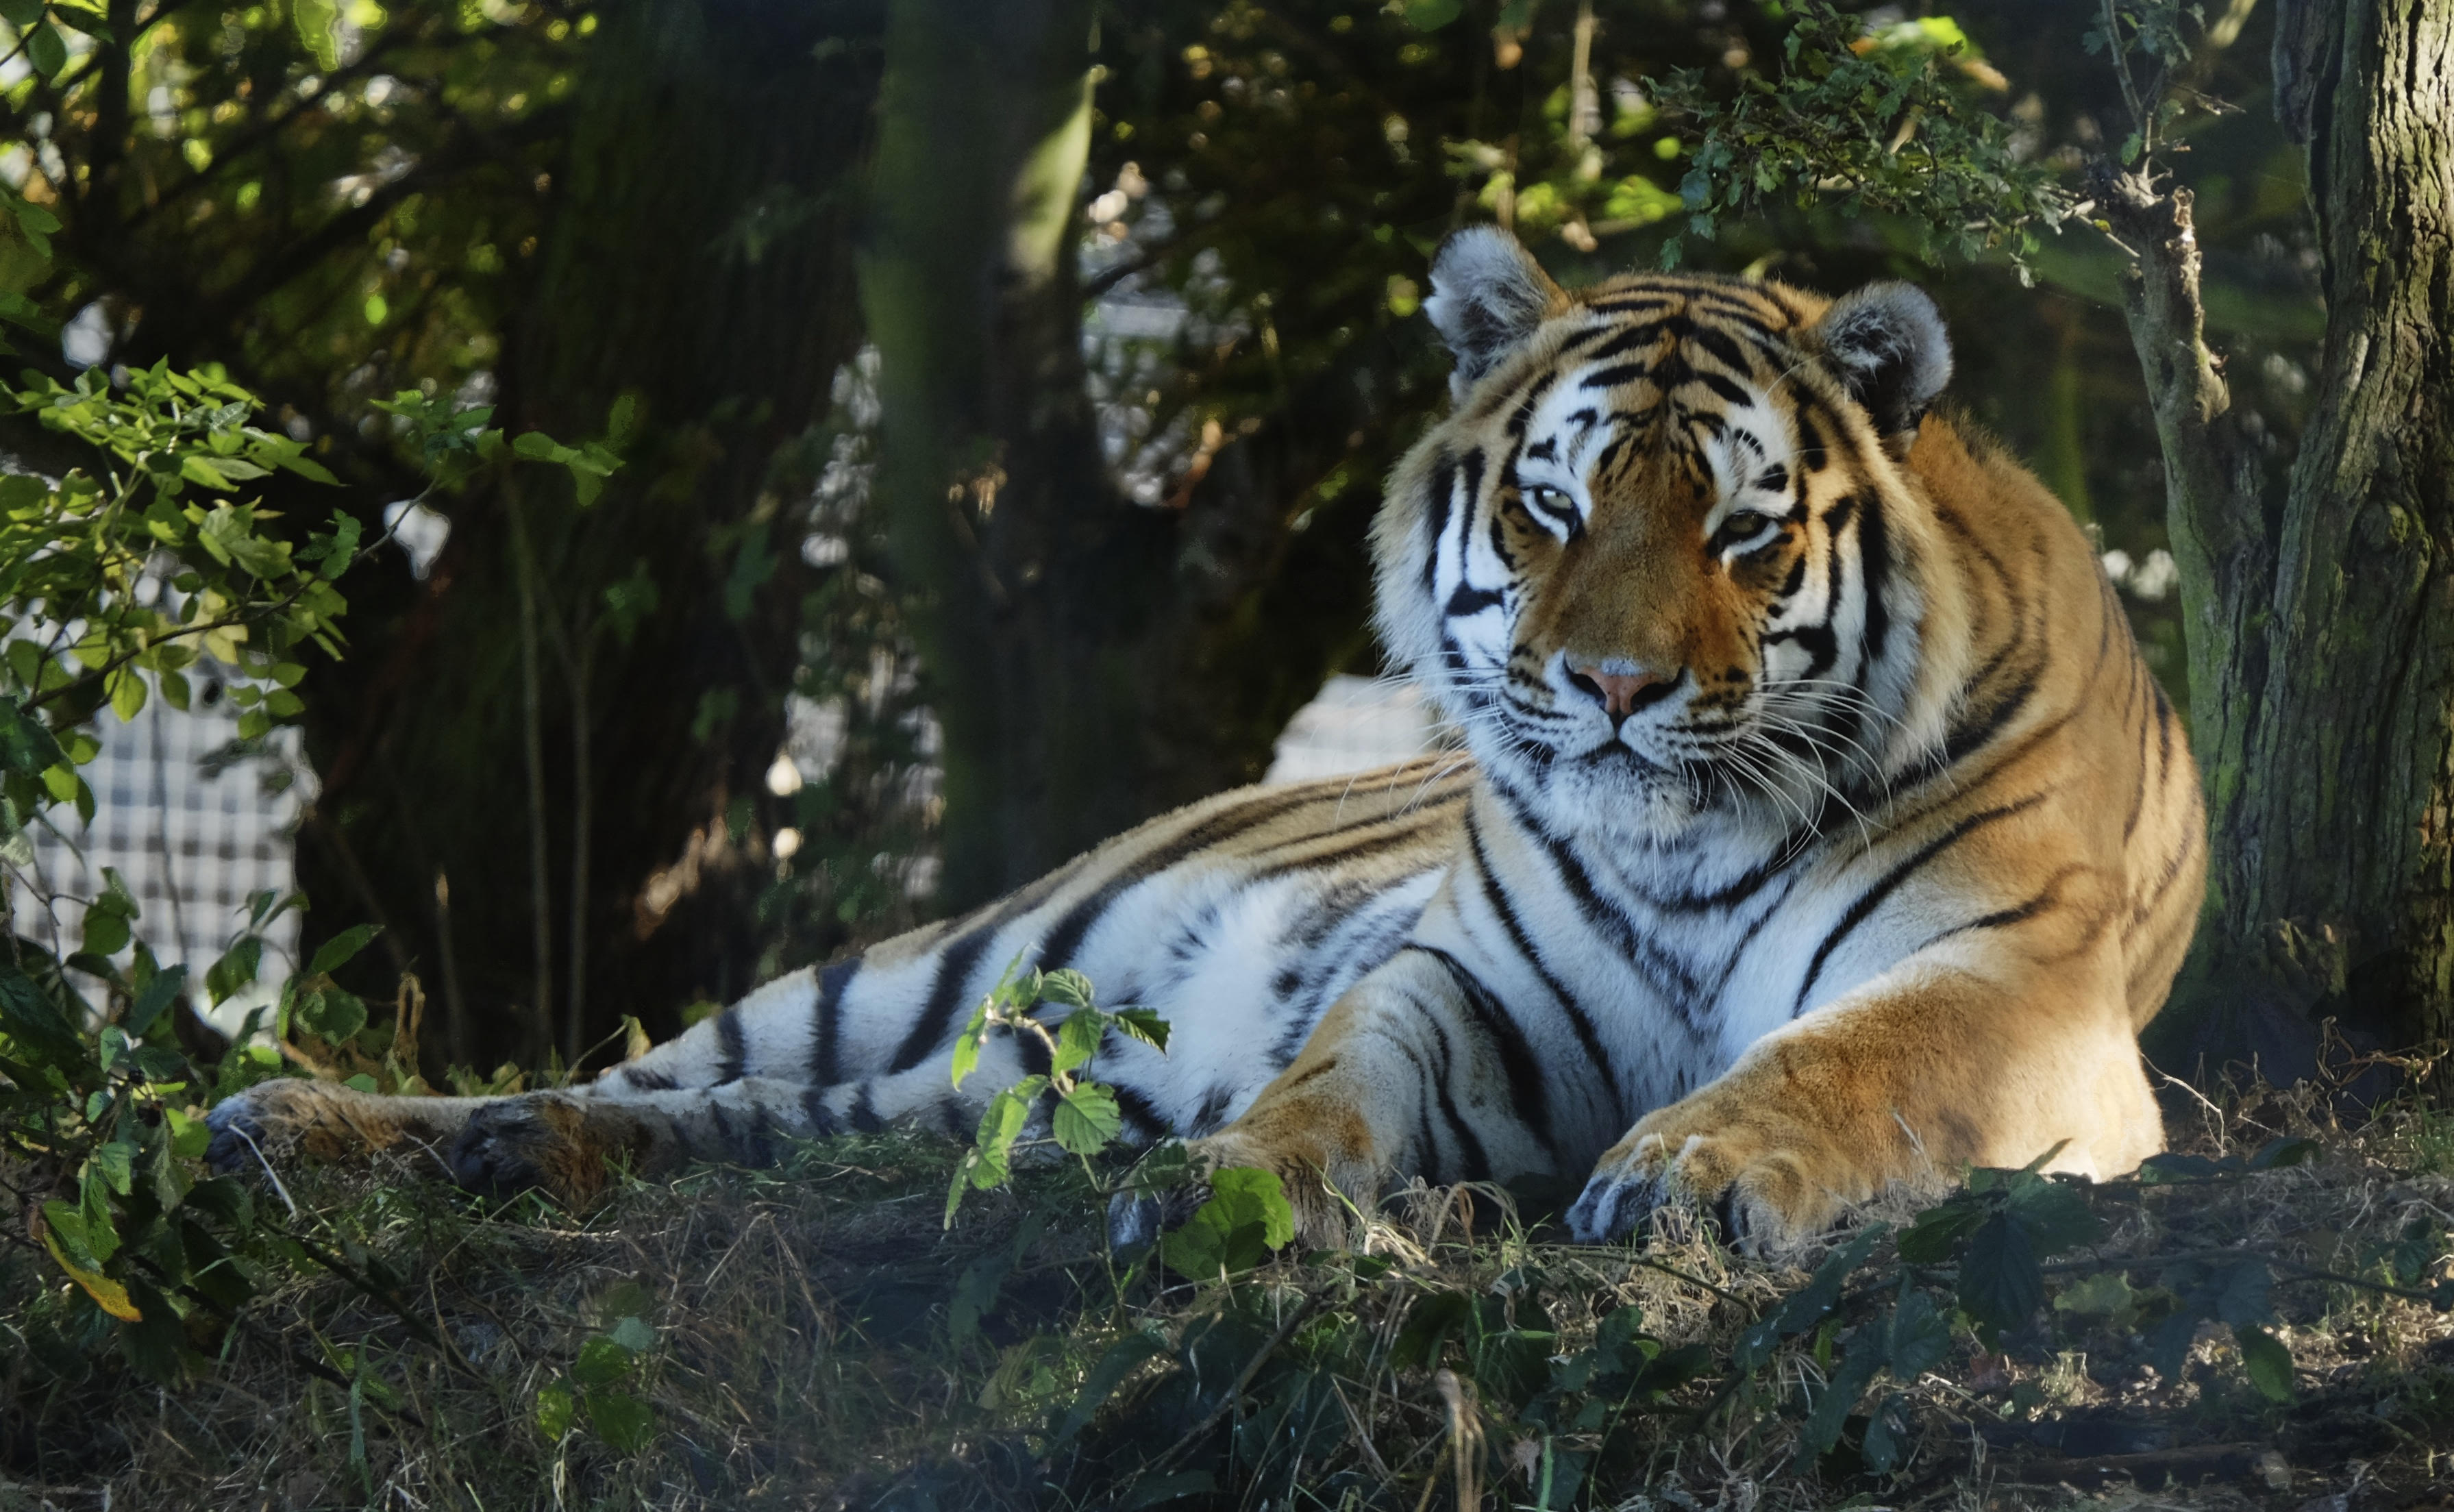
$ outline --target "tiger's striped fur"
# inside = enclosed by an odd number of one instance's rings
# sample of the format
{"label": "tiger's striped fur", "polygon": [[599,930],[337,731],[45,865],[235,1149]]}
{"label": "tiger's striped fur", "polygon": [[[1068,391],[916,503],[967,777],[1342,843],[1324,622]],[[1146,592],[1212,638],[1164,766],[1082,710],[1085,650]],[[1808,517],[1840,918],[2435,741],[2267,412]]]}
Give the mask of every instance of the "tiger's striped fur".
{"label": "tiger's striped fur", "polygon": [[274,1082],[215,1119],[224,1130],[299,1135],[329,1147],[415,1139],[449,1144],[461,1179],[583,1185],[608,1150],[761,1159],[774,1138],[914,1118],[964,1134],[991,1089],[1032,1069],[1024,1043],[1004,1043],[957,1092],[943,1072],[953,1035],[1011,958],[1085,970],[1107,1000],[1154,1006],[1175,1026],[1166,1057],[1128,1044],[1100,1057],[1138,1135],[1186,1134],[1209,1162],[1277,1169],[1317,1239],[1341,1232],[1343,1207],[1404,1179],[1585,1178],[1569,1221],[1587,1240],[1621,1235],[1674,1190],[1720,1202],[1731,1223],[1770,1240],[1807,1232],[1891,1182],[1929,1182],[1971,1161],[2115,1175],[2162,1145],[2135,1038],[2179,969],[2204,888],[2201,805],[2185,740],[2082,532],[2030,474],[1927,408],[1950,370],[1939,316],[1916,290],[1881,284],[1836,302],[1774,284],[1638,274],[1566,293],[1499,232],[1456,236],[1436,264],[1430,312],[1458,358],[1455,408],[1398,466],[1375,534],[1379,627],[1393,655],[1464,729],[1474,766],[1418,763],[1355,780],[1229,794],[1150,823],[1000,903],[820,972],[793,975],[578,1092],[493,1101],[368,1099],[320,1083]]}

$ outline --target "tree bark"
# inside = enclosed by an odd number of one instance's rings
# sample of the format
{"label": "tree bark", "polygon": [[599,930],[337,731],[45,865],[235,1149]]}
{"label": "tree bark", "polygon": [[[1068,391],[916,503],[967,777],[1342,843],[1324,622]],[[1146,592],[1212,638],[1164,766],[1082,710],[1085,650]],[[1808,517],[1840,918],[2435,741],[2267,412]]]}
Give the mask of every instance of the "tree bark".
{"label": "tree bark", "polygon": [[2328,312],[2318,403],[2277,508],[2265,509],[2254,433],[2228,411],[2198,327],[2186,194],[2116,217],[2141,243],[2130,317],[2164,435],[2171,521],[2188,616],[2194,724],[2210,796],[2212,866],[2209,910],[2162,1046],[2169,1052],[2263,1053],[2271,1076],[2302,1069],[2310,1018],[2327,1013],[2399,1043],[2446,1037],[2454,975],[2454,13],[2429,0],[2286,0],[2279,15],[2275,60],[2279,116],[2306,149]]}

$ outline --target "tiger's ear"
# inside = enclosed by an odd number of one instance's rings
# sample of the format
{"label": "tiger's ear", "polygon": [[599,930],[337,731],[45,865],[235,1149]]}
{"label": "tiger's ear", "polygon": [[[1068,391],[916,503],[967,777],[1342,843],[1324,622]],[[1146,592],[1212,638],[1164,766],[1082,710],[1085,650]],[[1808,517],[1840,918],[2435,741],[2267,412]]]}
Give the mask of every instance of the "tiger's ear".
{"label": "tiger's ear", "polygon": [[1884,282],[1868,285],[1836,300],[1814,331],[1816,340],[1840,372],[1853,396],[1867,410],[1880,434],[1890,440],[1913,435],[1928,407],[1947,383],[1953,368],[1949,341],[1939,309],[1925,292],[1903,282]]}
{"label": "tiger's ear", "polygon": [[1432,293],[1422,306],[1456,359],[1451,383],[1454,397],[1461,400],[1475,382],[1533,333],[1544,318],[1565,305],[1566,296],[1511,234],[1495,227],[1478,225],[1455,232],[1442,244],[1431,270]]}

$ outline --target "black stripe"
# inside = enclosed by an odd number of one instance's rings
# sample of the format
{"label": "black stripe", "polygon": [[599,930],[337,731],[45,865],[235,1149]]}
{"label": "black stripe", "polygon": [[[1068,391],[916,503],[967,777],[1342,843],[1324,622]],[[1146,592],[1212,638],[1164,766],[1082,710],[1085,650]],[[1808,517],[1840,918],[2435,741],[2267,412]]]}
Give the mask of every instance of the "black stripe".
{"label": "black stripe", "polygon": [[1461,1179],[1468,1181],[1488,1179],[1491,1170],[1486,1153],[1478,1138],[1458,1110],[1451,1088],[1455,1066],[1454,1047],[1447,1032],[1434,1013],[1427,1013],[1423,1021],[1437,1038],[1439,1060],[1438,1074],[1429,1078],[1441,1114],[1458,1146],[1463,1165]]}
{"label": "black stripe", "polygon": [[1692,323],[1679,315],[1661,319],[1634,323],[1621,328],[1610,340],[1582,355],[1583,360],[1597,362],[1620,356],[1642,348],[1650,348],[1667,335],[1682,334],[1693,330]]}
{"label": "black stripe", "polygon": [[1125,1121],[1145,1142],[1154,1142],[1175,1131],[1148,1097],[1136,1089],[1120,1083],[1109,1083]]}
{"label": "black stripe", "polygon": [[859,1084],[855,1101],[849,1112],[849,1120],[854,1130],[864,1133],[875,1133],[883,1129],[884,1123],[875,1111],[873,1095],[873,1081],[865,1080]]}
{"label": "black stripe", "polygon": [[1529,1040],[1485,983],[1447,950],[1415,943],[1404,949],[1426,955],[1440,964],[1456,982],[1476,1023],[1497,1047],[1509,1084],[1512,1113],[1557,1160],[1558,1147],[1544,1078]]}
{"label": "black stripe", "polygon": [[1636,927],[1626,916],[1600,896],[1584,868],[1566,842],[1544,836],[1539,840],[1587,923],[1614,938],[1619,954],[1642,976],[1655,996],[1672,1008],[1690,1030],[1696,1028],[1696,1017],[1703,1007],[1698,985],[1684,966]]}
{"label": "black stripe", "polygon": [[1475,588],[1461,579],[1442,611],[1448,618],[1469,617],[1490,608],[1499,607],[1504,603],[1504,596],[1501,591]]}
{"label": "black stripe", "polygon": [[667,1073],[643,1070],[634,1062],[620,1067],[620,1073],[628,1085],[635,1090],[649,1092],[676,1090],[678,1084],[674,1077]]}
{"label": "black stripe", "polygon": [[1754,401],[1753,396],[1739,383],[1723,375],[1700,370],[1690,369],[1684,381],[1700,385],[1728,404],[1740,409],[1752,407]]}
{"label": "black stripe", "polygon": [[840,1081],[839,1045],[841,1000],[846,988],[861,968],[861,958],[856,957],[825,968],[818,976],[816,998],[814,1009],[812,1074],[813,1084],[823,1088]]}
{"label": "black stripe", "polygon": [[1542,961],[1509,896],[1494,875],[1476,816],[1470,808],[1464,820],[1470,854],[1484,883],[1483,893],[1514,948],[1559,1004],[1572,1029],[1587,1060],[1599,1069],[1609,1091],[1615,1115],[1620,1125],[1631,1121],[1619,1074],[1589,1013]]}
{"label": "black stripe", "polygon": [[1793,1018],[1804,1011],[1809,997],[1831,955],[1889,896],[1938,855],[1978,830],[2035,807],[2043,801],[2045,795],[2041,793],[1965,817],[1890,870],[1854,901],[1836,926],[1818,946],[1793,1006]]}
{"label": "black stripe", "polygon": [[718,1075],[714,1085],[725,1085],[741,1079],[745,1072],[747,1058],[746,1035],[735,1005],[724,1008],[717,1016],[715,1025],[721,1047]]}
{"label": "black stripe", "polygon": [[[1045,970],[1070,965],[1088,932],[1123,893],[1206,848],[1311,804],[1336,797],[1341,800],[1358,785],[1331,779],[1293,789],[1273,790],[1247,799],[1191,827],[1172,840],[1152,849],[1067,911],[1045,937],[1037,962]],[[1366,795],[1387,791],[1394,783],[1415,780],[1402,775],[1358,790]]]}
{"label": "black stripe", "polygon": [[1740,348],[1725,334],[1708,326],[1690,326],[1687,338],[1736,372],[1753,376],[1755,370]]}
{"label": "black stripe", "polygon": [[1892,569],[1886,523],[1880,491],[1868,490],[1861,509],[1858,536],[1861,576],[1866,597],[1863,646],[1864,668],[1869,672],[1881,659],[1887,645],[1890,623],[1884,593]]}
{"label": "black stripe", "polygon": [[2055,871],[2037,894],[2022,903],[1986,914],[1939,932],[1918,946],[1915,954],[1959,935],[1987,929],[2001,928],[2027,920],[2041,913],[2054,901],[2063,881],[2073,874],[2087,869],[2077,862]]}
{"label": "black stripe", "polygon": [[1531,416],[1547,392],[1558,380],[1559,374],[1554,371],[1544,373],[1525,391],[1505,427],[1506,433],[1513,438],[1521,440],[1530,423]]}
{"label": "black stripe", "polygon": [[1436,461],[1428,491],[1428,512],[1426,515],[1426,557],[1423,573],[1423,589],[1427,595],[1433,591],[1437,575],[1441,539],[1446,530],[1455,490],[1456,475],[1452,460],[1443,453]]}
{"label": "black stripe", "polygon": [[922,1009],[889,1063],[890,1072],[902,1072],[916,1066],[938,1048],[952,1031],[971,976],[981,956],[1005,919],[995,917],[975,926],[942,950]]}
{"label": "black stripe", "polygon": [[[1333,851],[1315,852],[1287,857],[1250,873],[1248,883],[1268,880],[1295,872],[1337,867],[1417,842],[1430,823],[1417,822],[1380,834],[1359,837]],[[1434,803],[1409,810],[1409,816],[1436,816],[1440,809],[1463,801],[1468,794],[1462,789],[1443,796]]]}
{"label": "black stripe", "polygon": [[1580,381],[1579,388],[1588,391],[1619,387],[1636,380],[1645,378],[1655,371],[1653,365],[1648,363],[1624,363],[1602,369],[1590,374]]}

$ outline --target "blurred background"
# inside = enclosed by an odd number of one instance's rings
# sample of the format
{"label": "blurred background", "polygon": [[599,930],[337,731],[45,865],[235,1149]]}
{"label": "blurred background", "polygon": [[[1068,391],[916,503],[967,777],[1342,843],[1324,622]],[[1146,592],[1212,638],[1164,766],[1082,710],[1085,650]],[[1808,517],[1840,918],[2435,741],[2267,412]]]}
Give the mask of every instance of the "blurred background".
{"label": "blurred background", "polygon": [[[1874,277],[1911,277],[1939,296],[1957,338],[1952,403],[2008,441],[2093,530],[2169,693],[2183,695],[2157,447],[2121,311],[2121,251],[2082,226],[2013,258],[1941,256],[1922,234],[1830,194],[1698,235],[1680,196],[1698,134],[1653,84],[1685,69],[1716,98],[1781,69],[1790,18],[1774,0],[275,0],[249,6],[148,1],[9,4],[0,175],[61,220],[48,255],[0,239],[0,279],[57,328],[15,359],[47,373],[221,363],[342,481],[267,480],[271,500],[304,523],[344,507],[392,544],[348,577],[347,658],[313,666],[290,721],[251,740],[211,695],[103,726],[95,816],[11,873],[19,930],[42,935],[104,864],[128,877],[156,954],[204,971],[261,887],[305,891],[270,942],[294,953],[360,921],[384,933],[343,975],[382,998],[404,969],[426,984],[430,1067],[579,1056],[634,1014],[656,1035],[764,978],[995,896],[1139,819],[1226,786],[1376,765],[1443,738],[1370,641],[1365,535],[1386,470],[1444,403],[1446,364],[1419,310],[1430,252],[1458,225],[1506,224],[1565,282],[1662,261],[1838,291]],[[2202,104],[2184,143],[2235,397],[2279,453],[2296,436],[2321,319],[2298,159],[2267,112],[2267,10],[2225,0],[2181,81]],[[1974,0],[1861,10],[1861,45],[1918,54],[2075,187],[2123,114],[2114,74],[2083,43],[2096,0]],[[625,462],[591,503],[545,469],[436,493],[382,400],[406,388],[495,410],[493,424],[610,444]],[[44,436],[3,419],[11,468],[44,468]]]}

